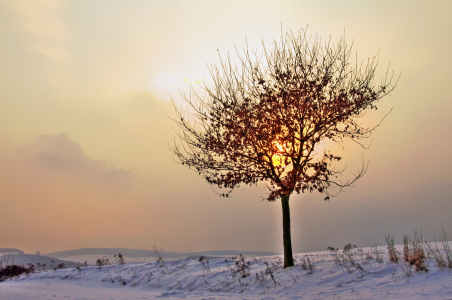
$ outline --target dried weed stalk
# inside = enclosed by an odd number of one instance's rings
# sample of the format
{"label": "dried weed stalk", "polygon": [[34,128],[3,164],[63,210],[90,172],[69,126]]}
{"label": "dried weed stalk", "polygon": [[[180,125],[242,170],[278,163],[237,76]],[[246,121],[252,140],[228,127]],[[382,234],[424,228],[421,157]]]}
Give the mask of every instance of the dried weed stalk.
{"label": "dried weed stalk", "polygon": [[201,264],[203,269],[203,275],[204,277],[204,272],[209,273],[211,273],[210,269],[209,258],[205,256],[201,256],[198,260]]}
{"label": "dried weed stalk", "polygon": [[303,270],[307,271],[308,276],[309,275],[313,274],[314,270],[314,266],[313,266],[309,257],[308,256],[304,256],[301,261],[301,266]]}
{"label": "dried weed stalk", "polygon": [[443,256],[443,255],[440,250],[436,241],[435,239],[434,242],[434,246],[426,240],[425,242],[427,246],[429,251],[428,252],[429,257],[433,258],[435,260],[437,267],[441,268],[447,267],[447,263]]}
{"label": "dried weed stalk", "polygon": [[397,254],[397,252],[394,245],[394,236],[392,236],[388,233],[385,237],[387,245],[388,250],[389,260],[392,262],[398,263],[399,258]]}
{"label": "dried weed stalk", "polygon": [[448,268],[452,268],[452,252],[450,248],[447,236],[447,234],[444,229],[442,223],[441,225],[442,229],[442,233],[443,247],[445,254]]}

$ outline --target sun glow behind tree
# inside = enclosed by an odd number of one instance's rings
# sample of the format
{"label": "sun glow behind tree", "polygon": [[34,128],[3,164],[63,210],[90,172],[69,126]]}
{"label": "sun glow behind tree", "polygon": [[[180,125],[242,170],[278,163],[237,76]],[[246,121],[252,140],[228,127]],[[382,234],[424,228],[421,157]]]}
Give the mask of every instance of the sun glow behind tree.
{"label": "sun glow behind tree", "polygon": [[262,181],[267,183],[269,202],[281,198],[283,214],[284,266],[293,266],[290,226],[289,199],[292,193],[318,192],[326,194],[325,200],[338,194],[331,193],[331,188],[346,188],[366,173],[365,165],[346,182],[340,180],[341,171],[335,170],[334,163],[343,158],[327,149],[322,155],[316,154],[322,141],[339,142],[349,139],[361,145],[361,140],[368,138],[378,126],[365,127],[356,120],[368,110],[377,109],[376,103],[395,88],[397,82],[392,82],[394,74],[382,78],[380,85],[374,82],[377,58],[370,59],[364,67],[350,63],[351,47],[347,46],[344,37],[335,44],[330,41],[323,43],[320,38],[308,36],[306,30],[300,30],[297,35],[289,32],[278,41],[274,41],[271,49],[264,48],[263,55],[251,58],[248,49],[244,50],[240,69],[229,61],[222,61],[220,67],[212,66],[210,70],[214,83],[213,87],[202,86],[205,92],[203,96],[193,90],[185,98],[189,111],[176,110],[176,122],[180,129],[179,135],[181,143],[173,146],[172,151],[182,164],[194,169],[211,184],[229,189],[228,194],[241,184],[253,185]]}

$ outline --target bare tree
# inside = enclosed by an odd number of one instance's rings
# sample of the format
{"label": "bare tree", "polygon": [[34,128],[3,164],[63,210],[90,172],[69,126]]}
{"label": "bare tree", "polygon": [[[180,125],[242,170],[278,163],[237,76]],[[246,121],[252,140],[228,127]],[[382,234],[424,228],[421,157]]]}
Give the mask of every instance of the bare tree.
{"label": "bare tree", "polygon": [[323,43],[320,38],[309,36],[303,28],[296,34],[290,31],[285,34],[268,49],[262,42],[263,52],[259,56],[256,51],[251,55],[247,47],[240,56],[239,68],[229,58],[218,67],[213,65],[209,68],[213,81],[213,86],[201,85],[204,92],[201,96],[192,88],[188,95],[182,94],[186,104],[185,108],[176,109],[179,141],[170,149],[182,164],[194,169],[211,184],[228,190],[220,196],[228,197],[231,191],[242,183],[252,185],[262,181],[266,182],[269,190],[267,200],[274,201],[279,197],[282,203],[283,219],[284,267],[293,266],[291,239],[289,198],[293,192],[300,193],[316,191],[327,194],[325,200],[337,194],[330,191],[334,187],[341,189],[352,184],[366,172],[367,166],[363,166],[352,178],[345,182],[338,180],[340,173],[331,165],[342,158],[326,150],[322,156],[315,155],[316,145],[327,140],[338,142],[348,138],[362,145],[360,141],[369,137],[378,125],[366,128],[357,121],[368,109],[377,109],[376,102],[395,88],[397,80],[393,83],[394,73],[384,76],[379,84],[374,81],[378,55],[368,60],[367,64],[351,63],[352,46],[347,46],[344,37],[334,44],[330,41]]}

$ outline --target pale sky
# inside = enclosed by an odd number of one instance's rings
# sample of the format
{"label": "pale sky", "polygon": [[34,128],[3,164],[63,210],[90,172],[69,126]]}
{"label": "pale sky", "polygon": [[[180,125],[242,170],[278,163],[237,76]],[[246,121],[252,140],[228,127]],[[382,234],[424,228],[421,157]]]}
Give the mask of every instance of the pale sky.
{"label": "pale sky", "polygon": [[[325,203],[321,194],[291,196],[292,241],[295,252],[325,250],[327,246],[342,247],[348,243],[369,247],[375,242],[384,245],[384,234],[389,231],[398,238],[420,227],[427,237],[439,236],[441,222],[452,237],[452,159],[452,95],[450,75],[452,68],[452,1],[74,1],[0,1],[0,247],[18,248],[27,252],[49,252],[88,247],[118,247],[150,249],[155,245],[171,251],[195,251],[224,249],[282,251],[282,223],[280,202],[271,203],[260,200],[266,193],[262,187],[242,188],[234,192],[231,199],[221,198],[195,173],[176,163],[168,148],[174,137],[170,96],[179,104],[182,98],[179,93],[203,78],[209,83],[207,64],[219,64],[219,56],[235,55],[235,47],[242,50],[247,39],[250,48],[260,50],[261,39],[268,45],[284,31],[308,27],[308,32],[336,42],[345,33],[346,41],[353,42],[360,61],[379,53],[379,75],[383,75],[388,65],[402,75],[395,91],[381,101],[377,113],[369,115],[365,121],[378,122],[392,107],[392,111],[374,135],[371,148],[365,152],[364,159],[370,162],[368,173],[352,188]],[[354,171],[361,162],[361,151],[352,144],[342,151],[349,170]]]}

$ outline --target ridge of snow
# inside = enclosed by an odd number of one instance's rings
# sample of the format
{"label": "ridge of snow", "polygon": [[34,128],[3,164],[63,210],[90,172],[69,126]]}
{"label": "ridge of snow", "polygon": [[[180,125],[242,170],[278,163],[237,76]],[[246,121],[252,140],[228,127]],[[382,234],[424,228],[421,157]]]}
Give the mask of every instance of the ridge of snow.
{"label": "ridge of snow", "polygon": [[[245,258],[249,268],[250,276],[242,278],[239,271],[234,274],[237,259],[213,259],[203,265],[198,259],[189,258],[172,261],[120,265],[92,266],[43,272],[20,277],[0,284],[0,289],[5,286],[14,300],[12,291],[17,291],[22,285],[32,289],[45,283],[50,294],[54,293],[56,288],[63,283],[67,292],[72,287],[75,294],[80,294],[83,289],[88,289],[99,299],[109,299],[111,291],[117,295],[116,299],[136,299],[133,297],[154,297],[170,299],[188,298],[193,299],[301,299],[421,299],[452,299],[452,270],[447,268],[441,269],[436,266],[434,260],[427,258],[428,272],[415,272],[413,267],[404,262],[394,263],[389,261],[386,249],[378,246],[384,257],[384,263],[379,263],[374,259],[367,258],[367,253],[373,250],[365,247],[362,252],[354,251],[356,263],[362,268],[345,268],[335,264],[332,255],[326,251],[295,255],[295,267],[282,269],[282,256]],[[311,274],[302,267],[303,258],[310,258],[315,271]],[[15,298],[19,299],[38,299],[36,298]],[[121,297],[122,293],[127,296]]]}

